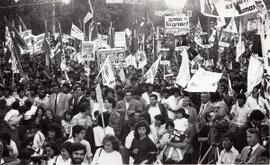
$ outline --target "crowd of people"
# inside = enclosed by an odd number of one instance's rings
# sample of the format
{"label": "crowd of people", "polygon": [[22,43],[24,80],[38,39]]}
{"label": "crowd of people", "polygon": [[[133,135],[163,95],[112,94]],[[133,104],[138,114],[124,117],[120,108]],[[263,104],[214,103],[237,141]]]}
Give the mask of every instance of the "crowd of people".
{"label": "crowd of people", "polygon": [[[220,81],[216,92],[191,93],[186,91],[172,81],[164,78],[160,69],[153,84],[149,84],[142,81],[142,72],[131,66],[125,68],[126,78],[124,83],[117,74],[115,89],[102,85],[102,79],[96,79],[99,69],[95,62],[90,63],[90,74],[86,76],[84,65],[72,60],[67,60],[68,74],[63,74],[56,62],[49,67],[45,65],[45,58],[44,54],[34,56],[24,55],[21,59],[23,74],[14,74],[10,71],[9,54],[7,50],[1,49],[1,78],[2,82],[0,88],[0,159],[2,164],[42,164],[53,165],[88,164],[147,164],[157,163],[170,164],[195,164],[199,163],[224,164],[269,164],[269,111],[258,103],[260,86],[256,86],[249,95],[246,94],[247,62],[249,58],[253,53],[250,45],[246,45],[246,50],[239,62],[234,62],[235,52],[232,46],[221,53],[220,66],[208,62],[213,61],[204,49],[198,50],[191,43],[188,52],[190,59],[194,58],[199,53],[204,62],[200,65],[208,70],[222,72],[224,75]],[[170,49],[169,54],[174,73],[180,66],[179,58],[173,50],[174,42],[167,41]],[[105,109],[101,111],[97,100],[95,86],[101,83]],[[229,92],[228,74],[231,79],[233,93]],[[151,50],[146,46],[147,57],[154,57]],[[147,68],[152,64],[151,58],[149,58]]]}

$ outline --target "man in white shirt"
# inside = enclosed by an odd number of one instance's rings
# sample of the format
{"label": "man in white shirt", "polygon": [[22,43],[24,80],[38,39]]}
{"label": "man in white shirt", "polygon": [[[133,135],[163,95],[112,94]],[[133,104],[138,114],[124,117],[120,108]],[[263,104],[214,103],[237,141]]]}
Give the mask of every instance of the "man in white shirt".
{"label": "man in white shirt", "polygon": [[5,87],[4,90],[4,96],[1,97],[2,100],[3,98],[6,102],[6,106],[11,107],[12,103],[16,101],[15,96],[14,98],[11,94],[12,92],[10,88],[9,87]]}
{"label": "man in white shirt", "polygon": [[150,117],[151,123],[154,123],[155,122],[155,118],[153,118],[157,115],[162,114],[166,121],[168,118],[168,116],[167,111],[164,105],[159,103],[158,104],[157,98],[158,100],[158,96],[154,94],[153,94],[151,95],[150,96],[150,105],[147,106],[146,111],[149,113]]}
{"label": "man in white shirt", "polygon": [[154,94],[157,95],[157,100],[160,101],[160,94],[156,92],[153,91],[153,85],[151,84],[146,84],[147,91],[143,93],[141,97],[142,97],[142,99],[145,103],[147,105],[151,104],[150,103],[150,95]]}
{"label": "man in white shirt", "polygon": [[224,149],[221,151],[217,164],[234,164],[236,159],[239,155],[239,152],[235,149],[233,145],[234,143],[234,138],[235,138],[232,132],[229,132],[223,135],[223,141],[222,145]]}

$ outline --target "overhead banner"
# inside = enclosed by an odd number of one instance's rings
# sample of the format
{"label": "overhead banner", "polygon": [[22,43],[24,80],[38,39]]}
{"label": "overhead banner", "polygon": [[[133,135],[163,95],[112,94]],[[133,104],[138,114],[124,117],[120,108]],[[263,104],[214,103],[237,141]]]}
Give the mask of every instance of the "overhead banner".
{"label": "overhead banner", "polygon": [[122,32],[115,32],[115,35],[114,46],[120,48],[126,48],[126,36],[124,35],[126,35],[124,31]]}
{"label": "overhead banner", "polygon": [[189,23],[189,17],[184,15],[180,15],[178,16],[165,16],[165,31],[167,34],[170,33],[172,33],[185,34],[189,33],[190,26]]}
{"label": "overhead banner", "polygon": [[256,12],[261,9],[265,9],[266,7],[263,1],[264,0],[200,0],[201,9],[201,13],[207,16],[212,17],[234,17],[241,16],[252,13]]}
{"label": "overhead banner", "polygon": [[85,41],[84,40],[84,34],[78,27],[73,24],[72,23],[71,32],[71,36],[79,40]]}
{"label": "overhead banner", "polygon": [[200,68],[193,76],[189,82],[188,81],[187,87],[185,90],[189,92],[215,92],[217,89],[219,80],[221,79],[222,75],[222,73],[219,73],[207,71],[202,68]]}
{"label": "overhead banner", "polygon": [[114,48],[110,49],[102,49],[98,50],[97,57],[99,65],[100,66],[102,66],[104,63],[107,57],[110,56],[110,62],[116,66],[120,66],[125,64],[125,52],[123,48]]}
{"label": "overhead banner", "polygon": [[95,53],[94,42],[88,42],[84,41],[86,42],[82,42],[82,59],[85,61],[95,61]]}

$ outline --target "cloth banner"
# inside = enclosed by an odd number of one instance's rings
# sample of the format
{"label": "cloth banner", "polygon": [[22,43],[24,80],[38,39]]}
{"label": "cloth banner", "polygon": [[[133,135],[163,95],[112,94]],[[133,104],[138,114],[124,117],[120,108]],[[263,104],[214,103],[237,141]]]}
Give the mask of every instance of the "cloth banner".
{"label": "cloth banner", "polygon": [[265,9],[266,7],[263,1],[264,0],[200,0],[201,9],[201,13],[207,16],[212,17],[236,17],[241,16],[252,13],[259,11],[257,10]]}
{"label": "cloth banner", "polygon": [[43,34],[40,34],[36,36],[34,36],[34,44],[33,47],[34,45],[33,52],[34,53],[40,53],[42,50],[43,43],[45,35],[45,33],[41,33]]}
{"label": "cloth banner", "polygon": [[71,32],[71,36],[79,40],[85,41],[84,40],[84,34],[78,27],[73,24],[72,23]]}
{"label": "cloth banner", "polygon": [[189,59],[188,54],[186,50],[187,49],[184,49],[181,54],[182,56],[182,60],[178,75],[176,79],[176,83],[182,87],[186,87],[187,84],[190,80],[191,76],[190,76]]}
{"label": "cloth banner", "polygon": [[217,89],[219,80],[221,79],[222,75],[222,73],[219,73],[207,71],[202,68],[200,68],[193,76],[189,82],[188,81],[187,87],[185,90],[189,92],[215,92]]}
{"label": "cloth banner", "polygon": [[104,64],[101,70],[102,76],[103,85],[107,86],[111,88],[114,88],[116,84],[114,72],[111,61],[110,62],[110,57],[109,55],[106,59]]}
{"label": "cloth banner", "polygon": [[256,57],[252,56],[250,58],[248,69],[247,86],[248,90],[247,88],[247,93],[250,93],[256,85],[258,85],[262,80],[263,74],[264,70],[263,72],[263,66],[262,62],[257,59]]}
{"label": "cloth banner", "polygon": [[125,62],[125,52],[123,48],[114,48],[110,49],[102,49],[98,50],[97,54],[97,58],[99,66],[102,66],[105,61],[106,60],[108,56],[110,56],[110,60],[112,64],[116,66],[120,66],[120,65],[124,66]]}
{"label": "cloth banner", "polygon": [[159,63],[160,65],[161,55],[150,68],[145,74],[145,75],[142,77],[146,79],[145,82],[146,83],[148,83],[153,84],[154,82],[155,77],[158,71]]}
{"label": "cloth banner", "polygon": [[119,47],[122,48],[120,47],[126,48],[126,36],[124,35],[126,35],[124,31],[122,32],[115,32],[115,36],[114,45],[115,47]]}
{"label": "cloth banner", "polygon": [[165,32],[167,33],[174,34],[172,33],[177,33],[177,35],[185,34],[189,33],[190,25],[189,21],[189,17],[184,15],[181,15],[177,16],[165,16]]}
{"label": "cloth banner", "polygon": [[83,41],[82,44],[82,59],[85,61],[95,61],[95,53],[94,42]]}
{"label": "cloth banner", "polygon": [[136,69],[137,67],[137,65],[136,56],[131,54],[127,56],[125,60],[125,67],[134,66]]}
{"label": "cloth banner", "polygon": [[236,19],[232,18],[231,19],[229,23],[225,29],[224,30],[224,31],[232,33],[238,33],[238,32],[235,20]]}

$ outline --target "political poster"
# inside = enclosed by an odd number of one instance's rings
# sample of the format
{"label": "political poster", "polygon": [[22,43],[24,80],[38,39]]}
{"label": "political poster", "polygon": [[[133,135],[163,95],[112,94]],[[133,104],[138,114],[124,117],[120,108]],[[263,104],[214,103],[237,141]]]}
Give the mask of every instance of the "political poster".
{"label": "political poster", "polygon": [[85,41],[84,40],[84,34],[78,27],[73,24],[72,23],[71,32],[71,36],[79,40]]}
{"label": "political poster", "polygon": [[219,46],[223,47],[227,47],[225,48],[229,47],[232,40],[234,36],[234,34],[230,32],[223,31],[221,34],[220,41],[219,42]]}
{"label": "political poster", "polygon": [[222,73],[219,73],[207,71],[202,68],[200,68],[193,76],[189,82],[188,81],[187,87],[185,90],[189,92],[215,92],[217,89],[219,80],[221,79],[222,75]]}
{"label": "political poster", "polygon": [[259,23],[259,19],[255,19],[251,20],[248,20],[247,23],[247,31],[257,31],[258,29]]}
{"label": "political poster", "polygon": [[82,44],[82,53],[81,51],[82,55],[82,59],[85,61],[95,61],[95,53],[94,42],[83,41]]}
{"label": "political poster", "polygon": [[41,33],[43,34],[40,34],[34,37],[33,53],[38,53],[42,51],[42,47],[45,35],[45,33]]}
{"label": "political poster", "polygon": [[135,56],[136,56],[136,60],[138,64],[138,69],[140,69],[144,68],[145,65],[147,65],[147,57],[145,51],[138,51]]}
{"label": "political poster", "polygon": [[121,32],[115,32],[115,37],[113,38],[115,38],[114,42],[114,46],[117,48],[126,48],[126,36],[125,31]]}
{"label": "political poster", "polygon": [[27,31],[23,31],[21,34],[22,37],[25,41],[29,49],[30,50],[25,50],[21,48],[20,51],[21,49],[21,54],[25,54],[28,53],[33,54],[33,41],[32,30],[25,30]]}
{"label": "political poster", "polygon": [[102,49],[98,50],[97,54],[97,58],[99,66],[102,66],[104,63],[107,57],[110,56],[110,61],[115,67],[122,66],[125,64],[125,52],[123,48],[114,48],[110,49]]}
{"label": "political poster", "polygon": [[201,9],[201,13],[207,16],[212,17],[236,17],[241,16],[252,13],[259,11],[257,10],[265,9],[266,7],[263,1],[264,0],[200,0]]}
{"label": "political poster", "polygon": [[176,16],[165,16],[165,33],[170,34],[178,33],[179,34],[185,34],[189,33],[190,25],[189,21],[189,17],[184,15],[180,15]]}

